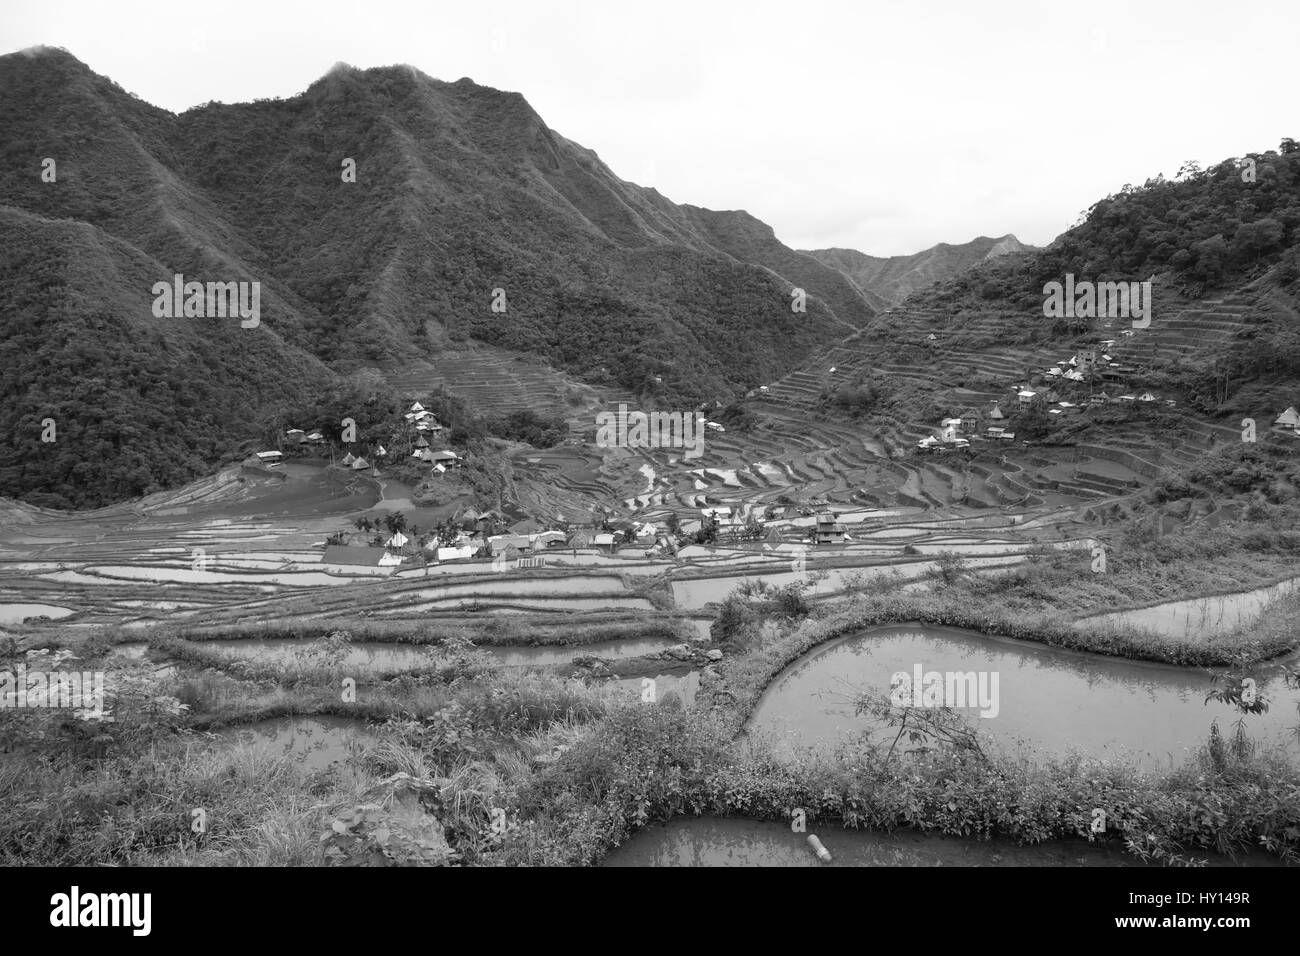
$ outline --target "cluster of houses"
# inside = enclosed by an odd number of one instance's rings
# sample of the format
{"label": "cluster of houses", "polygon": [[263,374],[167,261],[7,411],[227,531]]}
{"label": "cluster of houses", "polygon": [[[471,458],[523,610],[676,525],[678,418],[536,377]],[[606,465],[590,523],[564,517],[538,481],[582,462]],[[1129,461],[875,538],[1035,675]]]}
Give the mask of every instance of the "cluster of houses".
{"label": "cluster of houses", "polygon": [[[1105,389],[1106,384],[1123,383],[1136,369],[1116,363],[1106,350],[1114,347],[1115,339],[1101,341],[1096,348],[1083,349],[1047,368],[1031,383],[1022,383],[1010,386],[1017,407],[1026,410],[1041,403],[1047,405],[1047,415],[1057,418],[1071,415],[1086,407],[1118,403],[1127,403],[1177,405],[1174,399],[1162,399],[1151,391],[1111,395]],[[938,434],[921,439],[916,445],[922,452],[969,448],[970,438],[981,434],[981,418],[977,411],[970,410],[957,417],[941,419]],[[1006,417],[996,401],[986,417],[989,421],[982,433],[985,438],[1002,441],[1014,441],[1016,436],[1001,423]],[[1085,383],[1089,389],[1086,397],[1078,392]],[[1123,330],[1120,335],[1131,334],[1133,330]]]}
{"label": "cluster of houses", "polygon": [[[970,437],[978,434],[981,417],[979,413],[973,409],[965,412],[960,416],[941,419],[939,434],[921,439],[917,444],[920,451],[929,451],[963,450],[970,447]],[[990,425],[985,432],[986,437],[1007,440],[1014,440],[1014,434],[997,425]],[[1006,417],[996,402],[986,417],[993,421],[1003,421]]]}
{"label": "cluster of houses", "polygon": [[443,427],[434,415],[426,409],[417,400],[404,415],[405,420],[413,425],[417,431],[422,433],[426,432],[437,434],[443,431]]}
{"label": "cluster of houses", "polygon": [[[1088,383],[1091,390],[1098,384],[1102,385],[1102,391],[1090,391],[1086,404],[1095,406],[1115,402],[1132,402],[1153,403],[1161,400],[1153,393],[1109,395],[1105,390],[1106,385],[1123,385],[1137,369],[1115,361],[1107,350],[1114,348],[1116,340],[1108,339],[1100,342],[1096,348],[1083,349],[1042,372],[1045,387],[1037,390],[1024,385],[1014,386],[1018,400],[1022,405],[1029,405],[1041,399],[1054,403],[1048,414],[1062,415],[1083,406],[1083,402],[1077,403],[1061,400],[1057,390]],[[1119,335],[1128,336],[1135,334],[1133,329],[1125,329]],[[1165,398],[1164,405],[1175,406],[1176,401]]]}
{"label": "cluster of houses", "polygon": [[[326,547],[322,562],[342,565],[395,566],[411,560],[427,563],[489,558],[525,562],[519,566],[539,566],[545,563],[542,555],[551,550],[593,548],[612,554],[622,545],[648,548],[647,555],[657,552],[676,553],[676,545],[666,530],[650,522],[620,521],[605,524],[609,530],[584,527],[566,531],[546,529],[530,518],[517,522],[501,533],[491,533],[504,525],[505,515],[492,511],[478,512],[466,507],[452,519],[461,527],[452,535],[433,535],[417,541],[400,531],[389,534],[380,545],[372,546],[373,534],[341,532]],[[356,537],[367,543],[363,546],[351,543]]]}
{"label": "cluster of houses", "polygon": [[477,531],[459,531],[451,542],[434,537],[422,546],[408,535],[398,531],[388,536],[381,546],[358,546],[347,543],[327,545],[321,563],[344,565],[376,566],[380,567],[400,565],[413,558],[431,563],[487,557],[503,556],[507,561],[535,555],[549,549],[568,546],[568,537],[561,531],[547,531],[534,534],[504,534],[488,536]]}
{"label": "cluster of houses", "polygon": [[[463,457],[448,448],[434,450],[428,438],[440,439],[445,430],[437,418],[416,401],[404,416],[405,421],[413,426],[416,434],[410,458],[429,464],[433,472],[440,474],[463,464]],[[302,445],[317,445],[324,442],[324,436],[318,430],[308,433],[298,428],[289,428],[285,435],[287,443]],[[339,462],[339,466],[355,471],[370,469],[377,475],[377,468],[365,457],[356,455],[349,451]],[[283,453],[279,451],[256,452],[256,457],[261,464],[269,468],[275,468],[283,462]],[[388,452],[381,443],[370,450],[370,457],[376,460],[388,457]]]}
{"label": "cluster of houses", "polygon": [[437,418],[417,401],[410,408],[404,416],[405,420],[414,426],[417,434],[410,457],[415,460],[429,464],[433,472],[440,474],[463,464],[463,458],[455,452],[449,449],[434,450],[426,436],[441,437],[444,428]]}
{"label": "cluster of houses", "polygon": [[[349,451],[339,462],[340,466],[356,471],[361,471],[372,467],[370,463],[363,457],[355,456]],[[385,450],[381,444],[374,452],[376,458],[383,457],[387,454]]]}

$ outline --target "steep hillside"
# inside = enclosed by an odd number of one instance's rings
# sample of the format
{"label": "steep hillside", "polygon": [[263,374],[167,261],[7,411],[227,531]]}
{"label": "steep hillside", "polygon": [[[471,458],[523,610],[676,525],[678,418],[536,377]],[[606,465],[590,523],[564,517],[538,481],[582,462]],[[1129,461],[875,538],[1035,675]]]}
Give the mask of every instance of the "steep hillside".
{"label": "steep hillside", "polygon": [[[178,116],[142,103],[62,50],[44,50],[0,57],[2,259],[4,322],[44,323],[51,344],[83,339],[76,365],[50,378],[47,352],[6,342],[8,365],[0,394],[0,495],[28,496],[42,489],[63,505],[99,504],[199,473],[246,437],[263,403],[330,387],[338,374],[369,366],[400,369],[476,342],[527,355],[572,375],[677,404],[727,397],[786,371],[812,351],[871,321],[873,307],[840,273],[779,244],[769,227],[743,213],[686,208],[615,176],[592,152],[551,131],[520,95],[478,86],[467,79],[445,84],[404,66],[360,72],[341,65],[293,99],[198,107]],[[110,440],[97,457],[98,480],[82,484],[65,461],[50,472],[49,451],[30,445],[29,418],[78,407],[88,382],[113,380],[121,394],[96,411],[96,429],[115,436],[146,407],[171,426],[158,449],[129,451]],[[261,327],[243,330],[230,320],[156,319],[150,310],[152,284],[179,272],[192,280],[261,282]],[[183,367],[192,393],[211,391],[202,423],[179,396],[150,387],[151,379]],[[110,345],[86,345],[81,323],[93,310],[107,342],[132,342],[129,358]],[[807,290],[807,313],[791,312],[791,288]],[[46,157],[57,163],[54,182],[41,178]],[[139,467],[139,457],[158,463],[151,478]],[[355,161],[355,182],[343,176],[345,160]]]}
{"label": "steep hillside", "polygon": [[156,258],[86,222],[48,219],[0,206],[0,302],[0,368],[4,369],[0,410],[0,487],[42,505],[98,504],[154,491],[189,479],[229,455],[232,439],[253,419],[255,410],[309,390],[330,373],[319,361],[282,340],[273,329],[241,329],[238,319],[155,319],[150,288],[163,270]]}
{"label": "steep hillside", "polygon": [[[1281,409],[1300,400],[1300,153],[1300,145],[1286,138],[1278,149],[1227,159],[1205,171],[1189,166],[1174,182],[1158,177],[1095,203],[1084,220],[1044,249],[989,260],[911,297],[905,305],[912,316],[926,316],[926,325],[951,328],[940,345],[961,342],[984,347],[1031,340],[1062,351],[1087,342],[1116,338],[1114,357],[1146,382],[1178,392],[1201,412],[1218,415],[1259,414],[1281,402]],[[1122,336],[1124,321],[1093,319],[1049,319],[1043,315],[1044,285],[1069,275],[1077,281],[1152,282],[1154,308],[1150,326]],[[886,337],[920,341],[922,332],[904,317],[881,323],[875,331]]]}
{"label": "steep hillside", "polygon": [[[1050,499],[1052,494],[1109,494],[1155,479],[1176,488],[1206,455],[1241,451],[1244,418],[1255,419],[1257,449],[1289,457],[1300,451],[1295,432],[1272,425],[1281,411],[1300,402],[1300,148],[1289,138],[1278,149],[1227,160],[1207,171],[1188,169],[1173,183],[1159,178],[1097,203],[1083,221],[1046,248],[994,257],[914,294],[860,333],[816,355],[746,403],[754,414],[778,425],[850,417],[891,455],[917,471],[919,486],[954,487],[952,462],[918,451],[917,441],[936,434],[943,417],[970,418],[980,436],[988,425],[1007,426],[1017,441],[977,443],[999,466],[1024,470],[982,501]],[[1134,327],[1134,316],[1051,318],[1044,316],[1044,285],[1069,275],[1077,282],[1151,282],[1153,305],[1149,325]],[[1269,502],[1287,501],[1296,491],[1280,479],[1266,490]],[[1097,368],[1069,366],[1083,348],[1095,350]]]}
{"label": "steep hillside", "polygon": [[888,305],[900,303],[913,292],[948,278],[984,260],[1031,249],[1011,234],[997,239],[979,237],[967,243],[955,245],[943,243],[914,254],[884,258],[866,255],[855,250],[836,248],[810,251],[805,254],[845,274],[865,293]]}

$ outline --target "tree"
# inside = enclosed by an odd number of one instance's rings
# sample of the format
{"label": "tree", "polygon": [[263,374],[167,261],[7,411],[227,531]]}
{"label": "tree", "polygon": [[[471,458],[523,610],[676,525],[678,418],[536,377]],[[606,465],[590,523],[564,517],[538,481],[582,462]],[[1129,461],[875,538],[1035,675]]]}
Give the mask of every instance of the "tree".
{"label": "tree", "polygon": [[967,754],[982,763],[988,760],[980,745],[977,734],[964,718],[949,706],[936,707],[897,705],[888,694],[862,692],[855,698],[855,715],[869,717],[889,728],[898,728],[882,763],[887,764],[894,755],[898,742],[906,736],[908,742],[914,744],[913,752],[936,750],[950,750]]}
{"label": "tree", "polygon": [[1222,234],[1217,234],[1194,245],[1197,256],[1194,276],[1208,283],[1217,281],[1222,274],[1225,262],[1229,255],[1229,247],[1227,242]]}
{"label": "tree", "polygon": [[1239,262],[1257,263],[1263,253],[1281,241],[1285,232],[1281,223],[1271,218],[1265,218],[1249,223],[1244,223],[1236,229],[1232,243],[1232,258]]}
{"label": "tree", "polygon": [[719,524],[716,511],[711,511],[703,517],[702,526],[700,531],[696,534],[696,543],[703,544],[715,543],[718,538],[718,534]]}
{"label": "tree", "polygon": [[585,548],[589,546],[591,542],[591,536],[587,530],[582,528],[574,527],[567,532],[566,539],[566,543],[573,549],[575,558],[577,549]]}

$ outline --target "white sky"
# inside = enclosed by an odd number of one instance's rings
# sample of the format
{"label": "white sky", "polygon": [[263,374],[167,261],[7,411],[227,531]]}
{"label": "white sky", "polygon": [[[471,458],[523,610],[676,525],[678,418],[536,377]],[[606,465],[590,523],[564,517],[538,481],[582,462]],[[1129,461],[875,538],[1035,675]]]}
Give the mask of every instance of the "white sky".
{"label": "white sky", "polygon": [[448,82],[466,76],[486,85],[521,92],[554,130],[596,151],[620,177],[657,188],[675,202],[750,211],[796,249],[846,245],[876,255],[911,253],[934,244],[1011,233],[1032,244],[1047,244],[1096,199],[1160,172],[1171,177],[1186,158],[1207,164],[1300,137],[1300,4],[1297,0],[1017,2],[1013,0],[689,0],[446,3],[441,0],[336,2],[85,0],[0,0],[0,53],[42,44],[62,47],[143,99],[176,112],[212,99],[227,102],[296,95],[340,60],[362,68],[405,62]]}

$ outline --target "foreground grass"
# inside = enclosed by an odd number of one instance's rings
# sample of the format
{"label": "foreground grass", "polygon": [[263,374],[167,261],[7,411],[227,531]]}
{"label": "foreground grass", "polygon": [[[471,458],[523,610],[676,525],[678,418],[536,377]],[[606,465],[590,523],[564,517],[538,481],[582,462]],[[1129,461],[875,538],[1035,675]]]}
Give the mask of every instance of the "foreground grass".
{"label": "foreground grass", "polygon": [[[681,815],[734,815],[787,822],[798,807],[813,824],[888,830],[904,828],[971,838],[1005,835],[1025,844],[1062,839],[1114,839],[1142,858],[1177,863],[1254,848],[1294,862],[1300,844],[1300,792],[1293,769],[1247,754],[1202,758],[1178,773],[1154,780],[1124,768],[1073,760],[1042,765],[935,752],[884,762],[870,747],[832,759],[779,762],[769,754],[733,747],[725,723],[705,713],[660,706],[615,708],[589,724],[563,718],[528,733],[471,721],[457,734],[446,718],[396,720],[377,730],[377,741],[349,764],[310,774],[287,758],[239,748],[215,749],[183,740],[102,760],[18,758],[0,767],[0,800],[9,810],[0,821],[0,862],[8,864],[308,865],[322,863],[321,836],[352,806],[393,804],[405,779],[421,782],[433,797],[419,806],[439,827],[459,862],[470,865],[579,865],[592,863],[643,825]],[[1089,832],[1097,807],[1107,814],[1107,832],[1100,836]],[[197,835],[190,827],[195,808],[205,809],[207,830]]]}
{"label": "foreground grass", "polygon": [[[205,670],[191,672],[171,684],[149,689],[144,708],[122,710],[120,724],[86,728],[36,717],[6,730],[10,751],[0,765],[0,864],[317,865],[328,862],[589,865],[647,824],[681,815],[733,815],[786,821],[797,808],[814,824],[889,830],[904,828],[977,839],[1000,834],[1022,843],[1079,839],[1116,841],[1138,857],[1174,864],[1254,849],[1292,862],[1300,850],[1300,783],[1294,766],[1239,742],[1217,741],[1177,772],[1151,776],[1126,766],[1074,758],[1042,764],[948,749],[888,756],[866,739],[831,756],[779,759],[763,746],[734,740],[745,694],[729,707],[684,710],[671,699],[652,705],[625,703],[577,680],[500,671],[470,648],[451,649],[438,672],[383,682],[345,704],[333,684],[294,687]],[[338,714],[368,722],[366,746],[349,761],[311,773],[290,757],[215,743],[195,733],[289,714]],[[773,636],[774,644],[728,660],[731,687],[776,665],[792,637],[827,625],[817,621]],[[190,712],[157,707],[151,694],[189,702]],[[1096,808],[1106,812],[1106,833],[1090,832]],[[202,833],[192,827],[196,809],[205,811]]]}

